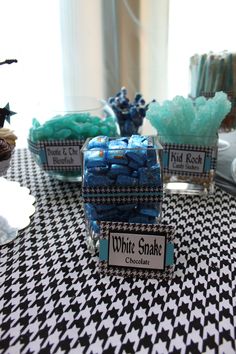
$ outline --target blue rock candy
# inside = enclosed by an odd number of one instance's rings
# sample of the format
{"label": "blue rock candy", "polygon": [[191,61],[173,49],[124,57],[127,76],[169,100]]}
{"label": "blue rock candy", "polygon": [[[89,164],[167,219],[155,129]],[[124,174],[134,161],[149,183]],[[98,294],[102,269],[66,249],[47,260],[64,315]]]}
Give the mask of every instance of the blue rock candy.
{"label": "blue rock candy", "polygon": [[162,105],[156,102],[153,102],[149,104],[146,114],[147,119],[149,119],[151,124],[155,127],[162,141],[172,143],[178,143],[204,145],[206,146],[215,144],[215,139],[219,128],[226,115],[230,112],[231,104],[224,92],[216,92],[215,96],[207,100],[202,97],[198,97],[195,102],[190,99],[181,96],[177,96],[171,101],[164,101]]}
{"label": "blue rock candy", "polygon": [[115,97],[110,97],[108,101],[111,106],[117,117],[121,132],[121,135],[125,136],[129,136],[133,134],[138,132],[143,123],[143,119],[145,116],[147,108],[145,101],[139,93],[135,95],[133,102],[131,102],[127,96],[127,90],[123,87],[116,95]]}

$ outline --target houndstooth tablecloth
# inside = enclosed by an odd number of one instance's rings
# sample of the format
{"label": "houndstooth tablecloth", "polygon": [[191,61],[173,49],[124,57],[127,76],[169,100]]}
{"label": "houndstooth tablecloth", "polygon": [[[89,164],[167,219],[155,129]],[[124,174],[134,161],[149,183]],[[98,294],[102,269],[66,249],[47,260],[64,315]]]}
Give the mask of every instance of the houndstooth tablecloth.
{"label": "houndstooth tablecloth", "polygon": [[12,166],[8,173],[8,179],[19,181],[21,185],[29,187],[36,200],[36,212],[32,217],[30,226],[20,232],[18,237],[13,243],[0,247],[0,321],[0,353],[109,353],[221,353],[230,354],[236,352],[236,199],[218,188],[213,196],[168,196],[164,198],[163,209],[163,219],[176,227],[175,252],[176,262],[173,280],[168,281],[129,279],[114,277],[101,277],[98,272],[98,259],[87,251],[85,241],[85,230],[82,206],[80,202],[80,190],[77,184],[64,183],[51,179],[37,167],[26,150],[16,150]]}

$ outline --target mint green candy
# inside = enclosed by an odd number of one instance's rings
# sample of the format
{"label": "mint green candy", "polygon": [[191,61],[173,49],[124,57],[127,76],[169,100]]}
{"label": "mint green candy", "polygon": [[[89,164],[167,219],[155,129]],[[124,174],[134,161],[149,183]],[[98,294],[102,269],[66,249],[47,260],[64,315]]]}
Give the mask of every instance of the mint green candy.
{"label": "mint green candy", "polygon": [[33,128],[37,128],[41,126],[40,125],[39,121],[35,118],[32,119],[32,124]]}
{"label": "mint green candy", "polygon": [[71,129],[65,129],[67,128],[59,130],[55,133],[55,138],[58,139],[62,140],[67,139],[70,137],[71,137]]}
{"label": "mint green candy", "polygon": [[99,135],[99,127],[96,125],[92,125],[90,129],[90,132],[91,136],[95,136],[94,137],[98,135]]}
{"label": "mint green candy", "polygon": [[207,100],[203,97],[198,97],[195,101],[177,95],[172,101],[165,100],[161,106],[158,102],[150,103],[145,117],[150,120],[150,122],[156,129],[161,140],[167,143],[188,144],[194,144],[207,146],[210,145],[214,145],[217,134],[222,121],[231,109],[231,103],[224,92],[216,92],[214,97]]}
{"label": "mint green candy", "polygon": [[[100,118],[98,115],[92,115],[88,112],[82,113],[71,112],[64,115],[57,114],[43,123],[40,123],[39,119],[33,118],[32,121],[32,126],[29,131],[29,140],[37,144],[37,143],[44,140],[49,141],[60,140],[62,146],[64,140],[80,140],[82,141],[89,137],[94,137],[99,135],[114,136],[118,136],[118,126],[113,117]],[[48,171],[49,174],[61,180],[72,181],[81,181],[81,166],[77,170],[73,171],[66,170],[54,171]],[[38,155],[34,154],[34,155],[36,161],[41,167],[42,163]]]}
{"label": "mint green candy", "polygon": [[60,140],[73,139],[78,140],[85,139],[88,137],[93,137],[99,135],[118,136],[117,125],[113,117],[99,118],[98,116],[94,116],[89,113],[68,113],[64,115],[56,115],[42,124],[34,117],[32,121],[32,126],[30,130],[30,139],[35,142],[43,140]]}
{"label": "mint green candy", "polygon": [[100,135],[109,136],[109,128],[108,127],[104,125],[105,126],[101,126],[99,130],[100,132],[99,136]]}

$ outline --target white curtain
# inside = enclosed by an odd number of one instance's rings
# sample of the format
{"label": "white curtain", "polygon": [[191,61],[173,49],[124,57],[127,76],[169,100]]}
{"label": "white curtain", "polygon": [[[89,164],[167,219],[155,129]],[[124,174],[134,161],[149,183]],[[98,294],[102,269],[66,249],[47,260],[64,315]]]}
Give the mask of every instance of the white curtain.
{"label": "white curtain", "polygon": [[63,97],[62,54],[60,29],[60,13],[58,4],[58,0],[0,0],[0,57],[1,61],[8,59],[17,59],[19,63],[8,65],[4,65],[0,66],[0,107],[4,107],[9,101],[11,110],[17,112],[17,115],[12,116],[11,122],[11,126],[15,131],[18,137],[17,147],[26,146],[26,139],[29,127],[33,116],[37,114],[38,107],[44,105],[51,101],[60,101]]}

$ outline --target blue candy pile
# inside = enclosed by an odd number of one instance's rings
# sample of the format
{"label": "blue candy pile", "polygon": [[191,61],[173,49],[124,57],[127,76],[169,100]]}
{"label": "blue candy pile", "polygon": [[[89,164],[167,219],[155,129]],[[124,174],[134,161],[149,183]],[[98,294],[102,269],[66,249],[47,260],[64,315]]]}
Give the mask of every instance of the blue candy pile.
{"label": "blue candy pile", "polygon": [[117,117],[121,132],[121,136],[130,136],[133,134],[138,134],[139,130],[143,123],[143,120],[146,114],[147,107],[145,101],[140,93],[136,94],[132,103],[127,96],[127,89],[123,87],[115,96],[108,99],[108,102],[112,108]]}
{"label": "blue candy pile", "polygon": [[224,118],[231,111],[231,103],[224,92],[217,92],[213,98],[207,99],[202,96],[199,97],[194,100],[180,96],[176,96],[172,101],[168,100],[164,101],[162,105],[157,102],[150,103],[146,114],[147,118],[156,129],[162,141],[169,143],[192,144],[197,144],[207,146],[214,145],[218,130]]}
{"label": "blue candy pile", "polygon": [[87,145],[86,149],[84,152],[84,176],[83,185],[87,187],[102,186],[129,186],[133,187],[138,186],[161,186],[161,177],[160,164],[157,152],[157,148],[148,137],[137,135],[133,135],[129,138],[122,138],[112,139],[105,136],[99,136],[91,139]]}

